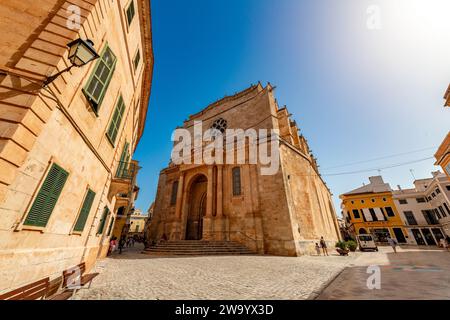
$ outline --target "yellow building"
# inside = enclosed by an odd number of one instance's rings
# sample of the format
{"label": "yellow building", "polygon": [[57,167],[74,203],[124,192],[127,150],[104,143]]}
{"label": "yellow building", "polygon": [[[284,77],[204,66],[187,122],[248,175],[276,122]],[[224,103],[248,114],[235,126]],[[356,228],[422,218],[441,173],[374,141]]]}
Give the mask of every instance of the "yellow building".
{"label": "yellow building", "polygon": [[446,137],[440,146],[435,154],[436,161],[435,165],[437,165],[441,166],[444,171],[450,179],[450,131],[449,131]]}
{"label": "yellow building", "polygon": [[347,193],[340,195],[345,222],[355,234],[372,234],[375,238],[377,242],[386,242],[388,237],[395,239],[400,243],[406,243],[407,234],[404,228],[403,223],[394,203],[392,195],[392,190],[387,182],[385,184],[381,176],[369,177],[370,183]]}
{"label": "yellow building", "polygon": [[[446,137],[439,147],[436,153],[435,154],[436,161],[435,165],[437,165],[441,166],[444,171],[450,179],[450,132],[449,130]],[[444,96],[445,102],[445,107],[450,107],[450,84]]]}

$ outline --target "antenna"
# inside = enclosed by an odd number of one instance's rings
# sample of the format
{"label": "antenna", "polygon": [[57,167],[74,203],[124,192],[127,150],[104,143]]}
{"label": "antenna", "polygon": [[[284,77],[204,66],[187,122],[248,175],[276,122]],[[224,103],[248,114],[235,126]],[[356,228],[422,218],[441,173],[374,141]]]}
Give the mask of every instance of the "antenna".
{"label": "antenna", "polygon": [[414,170],[412,169],[409,170],[414,180],[416,180],[416,178],[414,174]]}

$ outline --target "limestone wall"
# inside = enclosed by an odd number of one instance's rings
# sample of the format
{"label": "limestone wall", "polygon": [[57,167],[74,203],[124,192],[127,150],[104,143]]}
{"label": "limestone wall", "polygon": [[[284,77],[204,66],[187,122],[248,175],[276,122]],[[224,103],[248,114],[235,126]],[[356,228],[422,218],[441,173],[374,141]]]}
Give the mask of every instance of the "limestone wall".
{"label": "limestone wall", "polygon": [[[131,25],[127,26],[124,9],[130,1],[82,0],[62,1],[11,1],[0,4],[0,21],[4,34],[18,34],[15,38],[1,37],[0,71],[6,72],[0,78],[0,191],[0,293],[42,278],[60,276],[63,270],[85,261],[89,269],[98,258],[105,257],[108,248],[109,238],[108,231],[110,222],[115,213],[115,197],[108,198],[108,193],[125,141],[130,142],[132,155],[142,132],[136,128],[143,125],[147,104],[144,72],[153,62],[145,52],[141,52],[141,62],[136,71],[131,63],[137,49],[144,50],[142,42],[144,29],[150,27],[141,25],[142,0],[135,0],[136,15]],[[95,62],[63,74],[45,89],[41,89],[42,79],[68,67],[66,44],[77,37],[92,39],[99,53],[108,43],[117,58],[116,68],[98,114],[94,113],[81,90],[92,73]],[[70,173],[46,227],[27,227],[23,223],[52,162],[56,163]],[[105,135],[120,93],[124,97],[125,109],[116,142],[112,144]],[[77,234],[73,230],[88,187],[92,189],[96,195],[83,232]],[[73,31],[66,26],[67,9],[70,4],[77,4],[81,10],[81,29]],[[105,205],[113,213],[107,217],[103,233],[97,236],[97,229]],[[8,19],[15,20],[7,24]]]}

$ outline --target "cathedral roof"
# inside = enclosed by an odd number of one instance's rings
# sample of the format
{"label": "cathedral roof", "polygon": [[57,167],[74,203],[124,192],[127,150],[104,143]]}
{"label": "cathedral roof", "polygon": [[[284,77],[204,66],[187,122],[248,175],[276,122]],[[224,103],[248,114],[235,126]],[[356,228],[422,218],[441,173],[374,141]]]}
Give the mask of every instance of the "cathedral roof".
{"label": "cathedral roof", "polygon": [[[263,86],[259,81],[256,85],[252,85],[249,87],[243,90],[232,95],[226,96],[210,104],[205,108],[198,112],[192,115],[190,115],[188,121],[198,117],[200,116],[211,109],[216,107],[221,104],[231,101],[239,99],[255,91],[259,91],[263,90]],[[270,84],[268,84],[269,88]]]}

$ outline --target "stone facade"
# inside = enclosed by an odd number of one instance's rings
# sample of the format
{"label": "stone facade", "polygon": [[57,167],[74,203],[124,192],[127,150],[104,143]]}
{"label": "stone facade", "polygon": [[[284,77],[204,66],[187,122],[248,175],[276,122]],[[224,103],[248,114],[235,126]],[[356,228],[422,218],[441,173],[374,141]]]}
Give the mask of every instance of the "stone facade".
{"label": "stone facade", "polygon": [[[150,89],[153,61],[149,1],[139,0],[53,0],[37,1],[26,0],[22,1],[2,1],[0,5],[0,26],[3,34],[0,40],[0,287],[0,293],[42,278],[61,276],[62,271],[84,261],[88,269],[107,252],[110,234],[118,208],[130,209],[136,196],[135,180],[138,166],[131,158],[144,128]],[[100,58],[80,68],[72,68],[47,86],[42,85],[48,77],[70,66],[66,44],[77,38],[93,40],[95,51],[101,54],[109,48],[115,58],[109,80],[104,87],[104,99],[94,107],[84,92],[94,73],[101,70]],[[79,28],[67,23],[78,10]],[[51,176],[55,172],[59,172],[58,184],[53,184],[50,191],[44,189],[54,181]],[[123,105],[121,121],[114,115],[122,101]],[[127,20],[127,11],[131,4],[134,10]],[[46,206],[40,204],[39,199],[45,199]],[[138,51],[140,59],[135,59]]]}
{"label": "stone facade", "polygon": [[[169,166],[161,171],[159,179],[153,217],[148,230],[148,240],[158,240],[165,235],[170,240],[228,240],[240,242],[256,252],[277,255],[295,256],[313,252],[314,244],[322,236],[332,247],[339,236],[339,230],[329,190],[320,176],[316,162],[309,149],[306,139],[298,133],[296,123],[292,121],[286,108],[280,108],[275,99],[270,84],[264,87],[258,84],[232,96],[226,97],[214,103],[185,121],[182,128],[187,129],[194,138],[194,121],[202,121],[203,132],[218,123],[226,123],[226,129],[279,129],[279,137],[272,136],[277,142],[276,147],[279,154],[279,167],[274,175],[263,175],[261,170],[264,165],[261,161],[251,162],[248,155],[242,164],[232,164],[226,161],[222,164],[175,164],[171,162]],[[247,140],[244,145],[234,145],[232,153],[237,153],[239,148],[244,148],[247,156],[251,146]],[[196,149],[188,149],[195,155]],[[257,144],[261,147],[261,137]]]}

